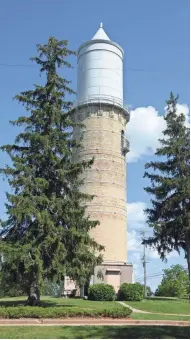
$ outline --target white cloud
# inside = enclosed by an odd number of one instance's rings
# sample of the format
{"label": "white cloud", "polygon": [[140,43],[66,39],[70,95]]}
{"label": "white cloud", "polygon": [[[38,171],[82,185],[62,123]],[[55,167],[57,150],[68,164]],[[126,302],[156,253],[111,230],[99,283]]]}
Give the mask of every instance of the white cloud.
{"label": "white cloud", "polygon": [[[136,255],[133,254],[133,258],[131,255],[131,261],[133,261],[137,262],[138,258],[138,254],[139,256],[139,260],[140,262],[141,254],[143,254],[143,247],[141,238],[139,232],[135,230],[131,230],[133,231],[128,232],[128,251],[132,251],[136,253]],[[146,258],[149,259],[160,259],[160,255],[159,255],[157,250],[153,248],[147,247],[146,248]],[[178,252],[174,251],[170,252],[172,253],[167,254],[166,259],[178,258],[179,256]]]}
{"label": "white cloud", "polygon": [[129,255],[129,262],[133,263],[134,280],[135,281],[136,281],[138,277],[142,276],[143,267],[142,265],[141,258],[141,254],[139,253],[134,252]]}
{"label": "white cloud", "polygon": [[[149,247],[146,252],[147,257],[153,259],[160,259],[160,255],[159,255],[157,250],[153,249],[149,249]],[[167,254],[166,259],[167,257],[167,261],[168,259],[177,258],[179,257],[179,255],[177,251],[172,251],[171,253]]]}
{"label": "white cloud", "polygon": [[[146,203],[144,202],[133,202],[127,204],[128,227],[128,252],[133,252],[133,254],[131,254],[131,261],[134,262],[138,261],[140,262],[140,257],[143,252],[143,248],[141,235],[139,230],[145,230],[146,232],[146,236],[151,235],[153,231],[148,228],[146,228],[146,217],[144,213],[144,209],[146,209]],[[149,259],[160,259],[160,257],[156,249],[147,247],[146,250],[146,257]],[[167,259],[177,258],[179,255],[176,251],[172,251],[171,253],[167,255]],[[139,256],[139,260],[138,259]]]}
{"label": "white cloud", "polygon": [[127,214],[128,224],[128,228],[138,228],[143,227],[146,221],[146,216],[144,212],[144,211],[146,208],[146,203],[142,202],[135,202],[131,203],[127,203]]}
{"label": "white cloud", "polygon": [[155,151],[159,144],[158,139],[165,127],[165,122],[162,115],[161,117],[158,112],[152,105],[147,107],[140,107],[136,109],[131,111],[131,116],[130,121],[127,125],[127,137],[130,142],[130,151],[127,156],[127,162],[134,162],[138,160],[141,156],[154,154]]}
{"label": "white cloud", "polygon": [[[135,283],[137,280],[142,283],[144,275],[142,261],[144,248],[143,248],[140,230],[146,230],[146,236],[153,234],[151,228],[146,228],[146,217],[144,213],[144,210],[147,206],[145,202],[133,202],[127,204],[127,210],[128,222],[127,226],[128,234],[127,244],[128,254],[128,261],[133,264],[134,276]],[[160,257],[156,249],[146,247],[146,261],[148,261],[147,268],[147,277],[148,275],[147,283],[153,291],[155,291],[162,278],[162,269],[166,267],[165,263],[161,261]],[[167,254],[167,260],[173,261],[174,258],[176,262],[179,255],[176,251],[172,251],[168,256]],[[154,277],[155,272],[157,275],[160,271],[161,275]],[[151,278],[148,276],[154,276]]]}
{"label": "white cloud", "polygon": [[[127,160],[130,164],[130,162],[136,162],[140,158],[144,156],[154,155],[156,149],[159,145],[158,139],[161,138],[162,132],[166,128],[166,123],[162,115],[160,115],[158,111],[152,106],[147,107],[140,107],[135,109],[131,111],[131,116],[130,121],[127,125],[127,137],[130,142],[130,151],[127,156]],[[186,126],[189,126],[189,107],[185,104],[177,104],[177,114],[183,113],[186,117]],[[166,106],[164,109],[164,114],[166,111]]]}
{"label": "white cloud", "polygon": [[141,240],[137,232],[138,231],[132,230],[134,231],[128,232],[128,251],[133,251],[140,252],[141,250]]}
{"label": "white cloud", "polygon": [[178,104],[176,105],[177,111],[177,113],[178,115],[182,113],[184,114],[186,118],[185,125],[187,127],[191,126],[190,125],[190,120],[189,111],[189,107],[185,104]]}
{"label": "white cloud", "polygon": [[130,203],[127,203],[127,219],[128,239],[128,251],[135,251],[139,253],[143,250],[141,244],[141,236],[139,231],[137,230],[141,230],[146,228],[145,221],[146,223],[146,216],[144,213],[144,209],[146,209],[146,203],[144,202],[134,202]]}

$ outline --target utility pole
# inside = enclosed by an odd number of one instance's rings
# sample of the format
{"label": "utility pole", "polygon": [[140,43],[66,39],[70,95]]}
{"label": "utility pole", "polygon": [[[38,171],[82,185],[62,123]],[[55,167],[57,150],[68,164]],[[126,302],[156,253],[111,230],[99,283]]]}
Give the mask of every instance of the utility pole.
{"label": "utility pole", "polygon": [[147,295],[147,291],[146,278],[146,262],[147,264],[146,259],[146,247],[144,244],[144,252],[142,262],[143,260],[142,264],[143,262],[144,274],[144,297],[148,296]]}
{"label": "utility pole", "polygon": [[[148,261],[146,261],[146,246],[144,243],[143,248],[144,246],[142,261],[143,266],[144,270],[144,296],[146,299],[147,295],[147,284],[146,280],[147,278],[146,274],[147,276],[146,271],[146,263],[147,265]],[[145,232],[144,230],[140,232],[141,236],[142,236],[142,240],[144,240],[145,236]]]}

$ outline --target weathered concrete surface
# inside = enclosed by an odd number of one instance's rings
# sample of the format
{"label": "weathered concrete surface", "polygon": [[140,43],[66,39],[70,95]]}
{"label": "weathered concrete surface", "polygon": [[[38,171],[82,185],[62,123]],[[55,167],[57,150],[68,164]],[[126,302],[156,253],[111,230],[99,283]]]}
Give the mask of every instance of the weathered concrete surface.
{"label": "weathered concrete surface", "polygon": [[85,318],[77,319],[71,318],[69,319],[13,319],[0,319],[0,326],[86,326],[84,325],[91,326],[102,326],[106,325],[115,326],[133,326],[137,325],[144,326],[153,326],[157,325],[166,326],[190,326],[190,321],[186,321],[154,320],[142,320],[122,319],[100,318],[101,319]]}

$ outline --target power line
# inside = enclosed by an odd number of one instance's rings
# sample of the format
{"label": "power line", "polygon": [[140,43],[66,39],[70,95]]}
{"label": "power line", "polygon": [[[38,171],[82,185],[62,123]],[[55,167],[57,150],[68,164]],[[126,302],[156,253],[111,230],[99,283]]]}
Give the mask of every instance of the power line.
{"label": "power line", "polygon": [[[147,276],[146,275],[146,279],[152,279],[157,277],[161,277],[164,275],[162,274],[157,274],[159,275]],[[143,281],[144,278],[136,280],[140,282]]]}
{"label": "power line", "polygon": [[25,64],[8,64],[0,63],[0,66],[3,67],[40,67],[37,65],[31,65],[27,64],[29,65]]}
{"label": "power line", "polygon": [[[159,275],[163,275],[163,272],[156,272],[158,273],[153,273],[148,275],[147,278],[150,276]],[[141,280],[145,278],[144,277],[141,277],[137,278],[137,280]]]}
{"label": "power line", "polygon": [[[158,273],[149,274],[151,275],[146,276],[146,278],[151,279],[156,278],[154,277],[159,277],[164,275],[164,272],[156,272]],[[143,277],[139,277],[141,278],[137,278],[136,281],[141,281],[145,278]],[[187,269],[186,265],[185,267],[182,268]]]}

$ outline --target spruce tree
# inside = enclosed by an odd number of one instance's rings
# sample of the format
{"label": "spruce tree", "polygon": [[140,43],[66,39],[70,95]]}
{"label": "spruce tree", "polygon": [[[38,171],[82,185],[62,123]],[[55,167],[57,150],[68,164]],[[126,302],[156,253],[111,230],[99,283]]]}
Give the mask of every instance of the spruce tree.
{"label": "spruce tree", "polygon": [[[166,122],[166,128],[163,132],[163,138],[159,140],[160,145],[155,154],[158,159],[150,162],[145,165],[146,170],[144,177],[150,179],[150,185],[145,188],[146,192],[152,195],[151,203],[152,207],[146,210],[149,226],[153,228],[153,236],[144,241],[145,244],[156,247],[162,259],[165,259],[167,254],[174,250],[180,252],[180,249],[183,249],[188,265],[188,270],[190,270],[190,187],[190,142],[189,144],[190,130],[185,125],[185,118],[184,114],[177,114],[177,104],[178,98],[171,93],[170,98],[167,102],[167,112],[164,118]],[[148,169],[153,171],[147,171]]]}
{"label": "spruce tree", "polygon": [[66,58],[76,53],[68,49],[66,41],[59,41],[51,37],[46,45],[37,45],[38,56],[30,58],[40,66],[40,74],[45,76],[45,82],[44,86],[36,85],[33,90],[25,91],[15,97],[23,105],[29,114],[11,122],[14,125],[23,127],[23,131],[17,136],[14,144],[1,146],[1,149],[9,154],[12,162],[12,166],[7,166],[0,171],[7,177],[13,193],[7,193],[7,201],[6,205],[8,220],[2,223],[4,235],[1,241],[1,253],[5,255],[1,264],[2,270],[10,273],[9,278],[20,285],[29,298],[35,294],[39,303],[43,279],[60,281],[64,279],[64,275],[68,275],[82,285],[91,274],[94,266],[101,263],[101,256],[97,254],[104,248],[89,237],[89,231],[100,222],[90,220],[86,213],[86,201],[91,200],[92,196],[81,193],[80,188],[82,184],[81,176],[86,168],[90,167],[93,160],[87,162],[83,161],[76,163],[72,162],[73,149],[79,148],[81,144],[73,139],[72,132],[75,125],[71,109],[73,103],[66,98],[74,93],[70,86],[70,82],[59,75],[59,67],[71,68],[71,65]]}

